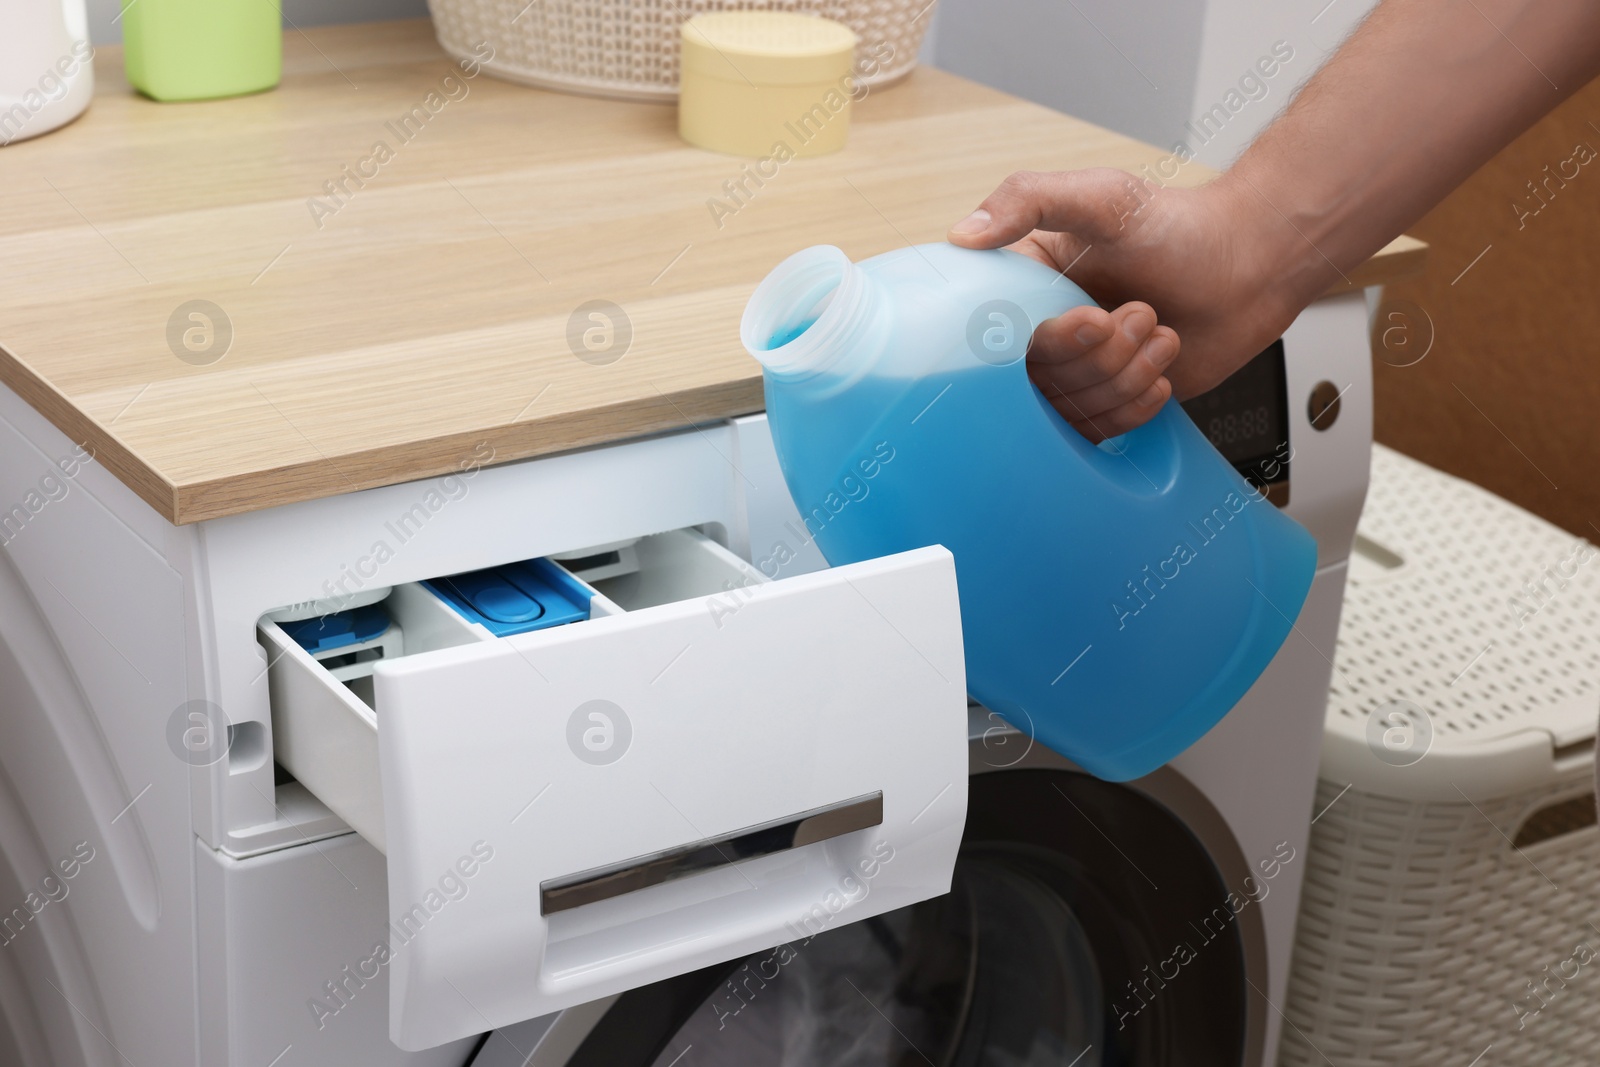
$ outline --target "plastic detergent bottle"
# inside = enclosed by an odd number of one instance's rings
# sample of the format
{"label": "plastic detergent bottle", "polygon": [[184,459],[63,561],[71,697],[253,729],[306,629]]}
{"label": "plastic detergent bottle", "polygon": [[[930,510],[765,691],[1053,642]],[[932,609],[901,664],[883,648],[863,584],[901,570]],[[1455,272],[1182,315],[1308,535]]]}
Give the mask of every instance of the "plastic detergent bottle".
{"label": "plastic detergent bottle", "polygon": [[768,417],[784,476],[810,534],[833,566],[938,543],[951,550],[956,564],[969,693],[1015,726],[1103,779],[1126,780],[1152,771],[1196,741],[1236,703],[1272,659],[1304,602],[1315,568],[1316,542],[1225,462],[1174,400],[1141,428],[1095,446],[1066,423],[1027,377],[1024,359],[1035,326],[1091,299],[1056,271],[1014,252],[930,244],[887,253],[855,264],[837,247],[816,246],[786,259],[759,285],[742,316],[742,343],[763,364]]}

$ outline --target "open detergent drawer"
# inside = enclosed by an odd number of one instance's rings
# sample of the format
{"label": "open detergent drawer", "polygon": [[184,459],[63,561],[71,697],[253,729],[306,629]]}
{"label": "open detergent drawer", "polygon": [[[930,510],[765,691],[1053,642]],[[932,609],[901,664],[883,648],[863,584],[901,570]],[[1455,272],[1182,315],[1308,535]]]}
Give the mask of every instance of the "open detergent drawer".
{"label": "open detergent drawer", "polygon": [[498,638],[423,583],[396,587],[385,602],[403,633],[403,655],[378,657],[371,670],[370,704],[278,625],[264,620],[276,757],[287,770],[388,856],[391,1036],[401,1048],[418,1049],[582,1003],[946,893],[966,816],[966,685],[953,560],[937,547],[773,582],[703,534],[687,529],[638,540],[636,568],[581,586],[590,600],[580,620]]}

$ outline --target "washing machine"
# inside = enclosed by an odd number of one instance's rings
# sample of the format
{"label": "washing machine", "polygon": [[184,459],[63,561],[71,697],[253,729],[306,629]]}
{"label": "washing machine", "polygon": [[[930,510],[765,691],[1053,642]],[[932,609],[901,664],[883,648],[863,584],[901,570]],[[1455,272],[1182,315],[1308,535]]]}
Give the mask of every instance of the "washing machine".
{"label": "washing machine", "polygon": [[[785,491],[762,415],[596,449],[474,470],[468,495],[457,478],[384,487],[176,529],[95,463],[49,504],[57,536],[31,530],[7,543],[0,565],[0,886],[12,907],[0,929],[0,1063],[44,1067],[195,1064],[199,1067],[524,1067],[737,1064],[1269,1065],[1277,1042],[1345,570],[1370,466],[1371,386],[1364,298],[1349,293],[1317,302],[1265,354],[1189,410],[1218,447],[1317,538],[1319,569],[1291,636],[1262,677],[1218,726],[1169,765],[1134,783],[1102,783],[1033,741],[1032,727],[968,707],[964,749],[959,692],[948,693],[903,631],[932,626],[939,663],[960,667],[953,569],[941,548],[830,571]],[[419,514],[419,494],[438,488],[438,506],[409,527],[384,580],[414,599],[406,647],[462,641],[460,621],[420,593],[427,578],[546,555],[604,586],[606,567],[627,568],[617,539],[658,530],[632,551],[688,561],[657,572],[694,590],[633,588],[627,618],[553,631],[550,660],[523,661],[528,643],[482,641],[437,648],[377,677],[386,740],[380,752],[373,709],[331,672],[361,667],[315,660],[262,612],[318,595],[320,581]],[[670,747],[639,739],[619,776],[586,775],[584,734],[544,737],[513,700],[542,661],[552,685],[569,666],[587,688],[626,674],[643,691],[678,661],[681,630],[707,631],[709,596],[744,614],[679,675],[676,704],[640,702],[635,714],[678,714]],[[0,391],[0,491],[17,500],[72,443],[12,393]],[[781,555],[774,596],[743,597],[739,575]],[[594,895],[616,873],[618,894],[659,904],[649,915]],[[542,760],[570,778],[567,800],[545,800]],[[698,843],[694,856],[655,854],[687,824]]]}
{"label": "washing machine", "polygon": [[[834,927],[823,904],[785,945],[490,1034],[474,1066],[751,1067],[804,1064],[864,1067],[897,1064],[1147,1064],[1260,1062],[1263,1017],[1252,1009],[1250,983],[1266,971],[1262,922],[1226,910],[1231,884],[1272,886],[1266,871],[1254,876],[1202,795],[1176,773],[1159,773],[1130,787],[1087,776],[974,707],[971,777],[965,838],[950,894],[880,916]],[[1269,870],[1284,878],[1299,846],[1289,843]],[[866,873],[841,893],[871,893]],[[1185,943],[1194,950],[1186,960],[1174,954]]]}
{"label": "washing machine", "polygon": [[[853,923],[834,923],[835,903],[825,898],[792,927],[788,943],[486,1034],[472,1067],[882,1067],[886,1065],[1269,1065],[1274,1062],[1313,798],[1323,713],[1350,546],[1365,493],[1371,438],[1371,387],[1365,304],[1358,294],[1323,300],[1306,311],[1283,338],[1218,389],[1185,405],[1225,456],[1317,537],[1320,558],[1312,590],[1288,640],[1263,676],[1224,720],[1189,751],[1151,775],[1125,784],[1099,781],[1032,739],[1030,723],[1010,723],[976,705],[969,708],[969,789],[965,830],[949,894]],[[751,499],[750,548],[803,540],[802,525],[785,495]],[[776,461],[760,417],[742,423],[740,458],[757,484],[775,484]],[[892,848],[837,887],[840,901],[871,895],[876,864],[893,863]],[[785,573],[826,566],[809,544]],[[1161,670],[1161,649],[1151,649],[1150,671]]]}

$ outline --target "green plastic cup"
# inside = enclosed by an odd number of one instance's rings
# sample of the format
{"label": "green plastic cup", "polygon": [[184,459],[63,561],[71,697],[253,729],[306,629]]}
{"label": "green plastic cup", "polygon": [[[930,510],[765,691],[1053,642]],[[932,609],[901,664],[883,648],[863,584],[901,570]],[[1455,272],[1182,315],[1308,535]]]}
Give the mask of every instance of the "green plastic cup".
{"label": "green plastic cup", "polygon": [[158,101],[196,100],[233,96],[270,89],[280,81],[282,66],[282,18],[278,0],[122,0],[125,74],[137,90]]}

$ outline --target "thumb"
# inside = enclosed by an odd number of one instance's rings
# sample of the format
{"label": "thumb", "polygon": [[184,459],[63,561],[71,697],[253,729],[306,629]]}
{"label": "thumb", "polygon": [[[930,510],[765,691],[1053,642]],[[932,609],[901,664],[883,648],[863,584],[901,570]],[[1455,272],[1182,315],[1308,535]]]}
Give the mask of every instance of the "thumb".
{"label": "thumb", "polygon": [[1009,176],[973,213],[950,228],[947,240],[962,247],[985,249],[1009,245],[1037,229],[1071,234],[1091,244],[1113,241],[1123,228],[1124,220],[1140,205],[1138,179],[1126,172],[1108,167],[1059,172],[1017,172]]}

